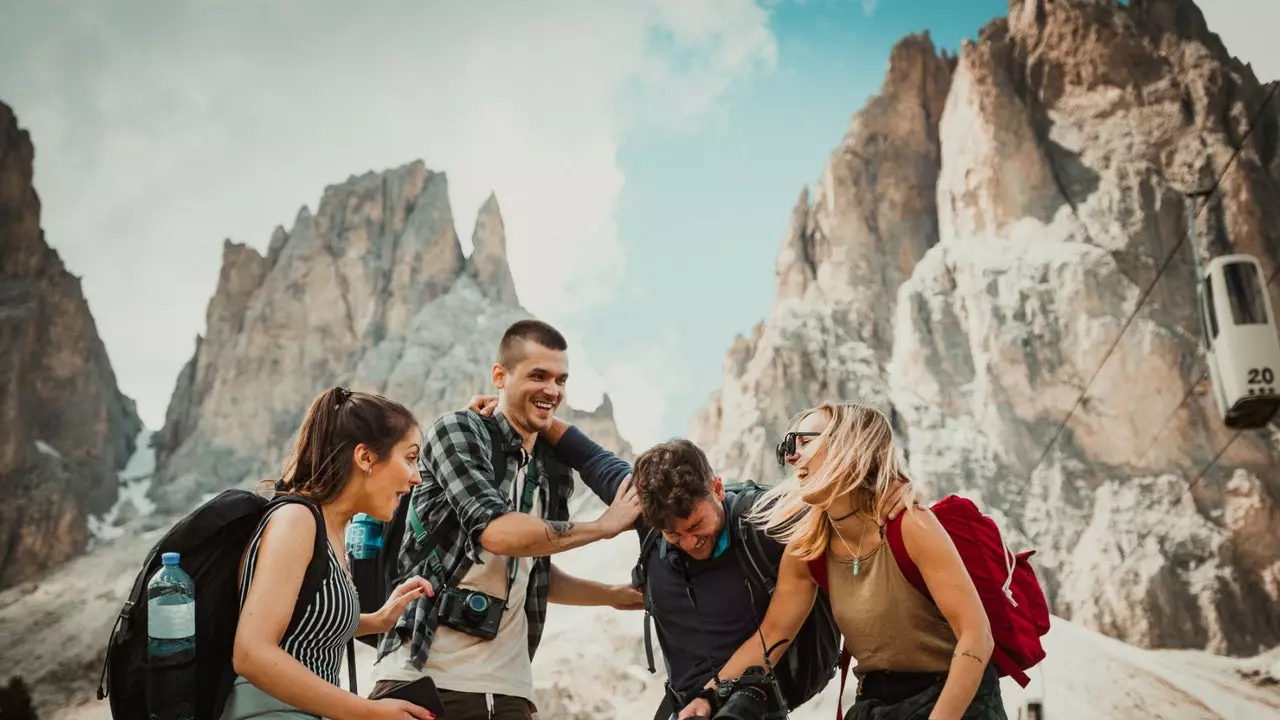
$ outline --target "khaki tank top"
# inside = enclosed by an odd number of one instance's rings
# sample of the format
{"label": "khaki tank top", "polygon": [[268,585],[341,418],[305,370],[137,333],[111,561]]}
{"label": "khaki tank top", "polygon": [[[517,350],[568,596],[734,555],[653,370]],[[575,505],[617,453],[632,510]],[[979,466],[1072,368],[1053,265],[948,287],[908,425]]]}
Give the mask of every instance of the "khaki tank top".
{"label": "khaki tank top", "polygon": [[902,672],[948,672],[956,645],[956,638],[949,624],[933,602],[923,596],[903,575],[887,542],[883,540],[878,547],[859,559],[859,575],[853,576],[851,560],[837,559],[827,552],[828,580],[834,618],[856,663],[855,675],[859,676],[872,671],[888,670]]}

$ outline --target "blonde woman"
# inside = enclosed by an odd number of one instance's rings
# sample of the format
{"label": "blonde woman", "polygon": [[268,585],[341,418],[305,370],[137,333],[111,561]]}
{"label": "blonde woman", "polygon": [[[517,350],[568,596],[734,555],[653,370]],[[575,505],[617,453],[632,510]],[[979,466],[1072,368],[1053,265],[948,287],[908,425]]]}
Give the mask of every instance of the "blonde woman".
{"label": "blonde woman", "polygon": [[[901,528],[906,551],[918,566],[934,601],[915,590],[899,569],[883,534],[882,496],[908,477],[900,462],[889,421],[880,411],[866,405],[825,403],[802,413],[794,426],[793,477],[773,489],[756,506],[751,518],[787,545],[777,586],[761,627],[762,634],[744,643],[718,674],[723,680],[739,676],[748,667],[762,664],[763,648],[793,637],[813,605],[818,588],[807,562],[825,556],[832,609],[846,646],[856,663],[859,696],[844,720],[1006,718],[995,667],[989,664],[994,642],[981,599],[948,534],[929,510],[914,506],[904,513]],[[705,699],[686,707],[680,718],[712,715]],[[773,650],[770,660],[776,664],[787,648],[785,641]]]}

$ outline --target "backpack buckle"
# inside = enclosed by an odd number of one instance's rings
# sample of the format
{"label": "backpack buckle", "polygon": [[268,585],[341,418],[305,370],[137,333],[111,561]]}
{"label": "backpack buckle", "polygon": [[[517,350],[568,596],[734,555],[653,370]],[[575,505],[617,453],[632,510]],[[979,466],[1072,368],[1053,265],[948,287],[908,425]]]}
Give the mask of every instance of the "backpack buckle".
{"label": "backpack buckle", "polygon": [[118,617],[122,620],[127,620],[134,605],[133,600],[127,600],[124,604],[120,612]]}

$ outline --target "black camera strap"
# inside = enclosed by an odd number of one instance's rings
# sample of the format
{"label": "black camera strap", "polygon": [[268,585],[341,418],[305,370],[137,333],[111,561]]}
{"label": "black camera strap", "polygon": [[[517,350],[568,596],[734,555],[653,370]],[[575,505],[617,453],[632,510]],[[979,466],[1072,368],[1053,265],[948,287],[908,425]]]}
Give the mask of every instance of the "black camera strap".
{"label": "black camera strap", "polygon": [[[737,542],[737,551],[735,555],[744,575],[744,580],[753,614],[756,618],[757,633],[764,651],[762,660],[769,674],[776,678],[775,668],[770,658],[771,652],[791,639],[783,637],[772,646],[768,645],[762,631],[763,619],[757,609],[753,578],[758,576],[749,565],[749,560],[754,563],[746,554],[750,552],[747,522],[741,513],[727,511],[726,527],[730,528],[730,540]],[[784,717],[790,717],[789,711],[784,702],[783,711]],[[766,587],[765,592],[771,596],[774,588]],[[717,671],[716,676],[717,683],[722,682]],[[741,496],[735,496],[734,501],[741,501]]]}

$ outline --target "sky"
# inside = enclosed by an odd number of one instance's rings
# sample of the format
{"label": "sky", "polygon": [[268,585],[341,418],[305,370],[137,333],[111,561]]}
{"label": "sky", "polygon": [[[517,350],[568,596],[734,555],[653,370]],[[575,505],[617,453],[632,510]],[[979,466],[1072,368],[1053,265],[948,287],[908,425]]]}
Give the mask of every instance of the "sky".
{"label": "sky", "polygon": [[[475,2],[292,0],[221,2],[210,0],[116,0],[111,3],[0,0],[0,99],[12,106],[36,145],[35,179],[47,239],[81,282],[123,392],[134,398],[148,428],[160,427],[177,375],[192,353],[217,281],[224,238],[265,250],[275,226],[289,227],[302,205],[314,209],[325,186],[420,159],[448,176],[456,229],[468,253],[475,214],[492,191],[502,209],[513,275],[524,308],[564,329],[571,346],[570,405],[590,409],[607,390],[624,437],[639,447],[687,432],[691,418],[720,384],[726,349],[768,313],[774,290],[774,260],[799,192],[817,179],[855,111],[879,88],[892,44],[904,34],[928,30],[937,46],[952,50],[1007,7],[1005,0],[564,0]],[[1270,0],[1201,0],[1211,28],[1264,79],[1280,77],[1280,55],[1269,50],[1269,28],[1280,26],[1280,4]]]}

